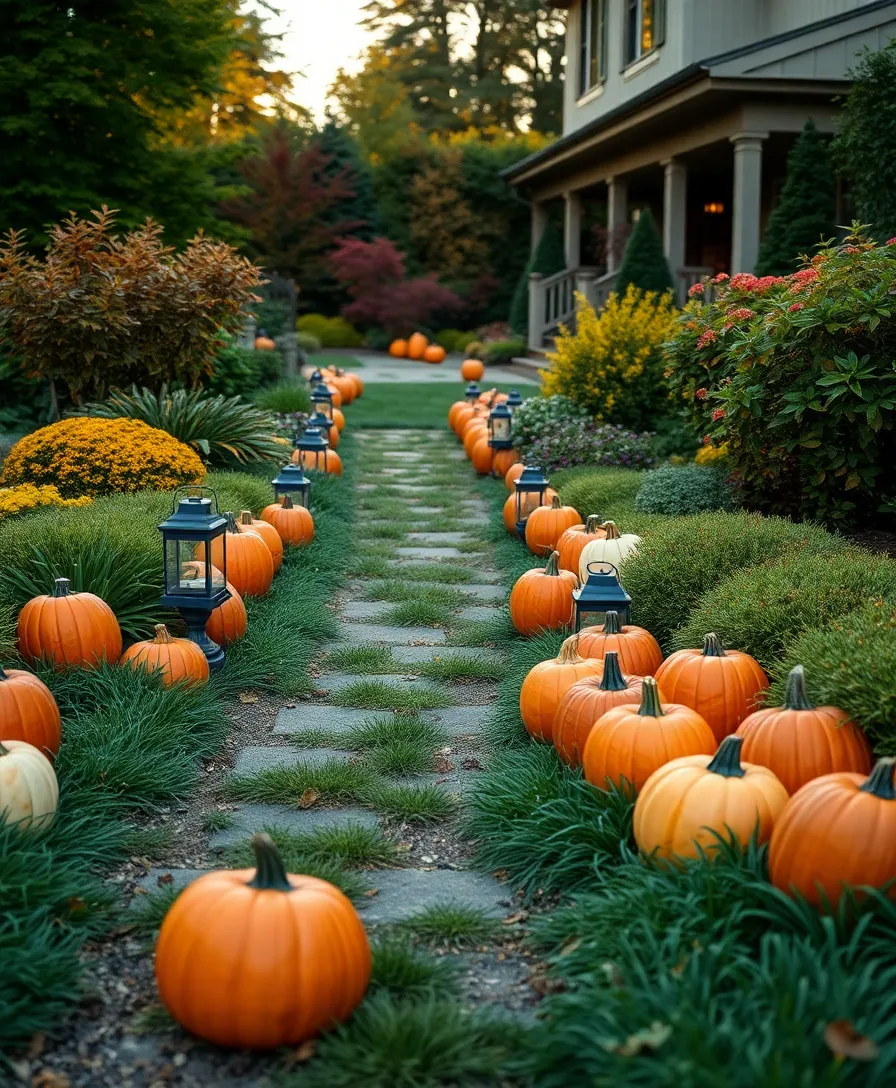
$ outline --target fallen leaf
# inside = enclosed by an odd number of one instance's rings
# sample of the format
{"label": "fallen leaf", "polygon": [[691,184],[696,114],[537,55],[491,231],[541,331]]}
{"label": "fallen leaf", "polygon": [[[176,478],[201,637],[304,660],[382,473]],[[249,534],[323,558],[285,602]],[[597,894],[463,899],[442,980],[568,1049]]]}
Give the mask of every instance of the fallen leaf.
{"label": "fallen leaf", "polygon": [[157,879],[157,885],[161,887],[164,886],[173,884],[174,880],[173,876],[170,872],[160,875]]}
{"label": "fallen leaf", "polygon": [[508,879],[510,874],[508,869],[501,868],[493,871],[492,875],[498,880],[504,881]]}
{"label": "fallen leaf", "polygon": [[320,791],[310,788],[303,792],[299,800],[299,808],[306,809],[312,807],[318,800],[320,796]]}
{"label": "fallen leaf", "polygon": [[69,1078],[63,1074],[54,1072],[48,1069],[42,1069],[30,1079],[32,1088],[70,1088],[71,1082]]}
{"label": "fallen leaf", "polygon": [[555,977],[551,977],[546,974],[540,973],[533,973],[528,980],[528,985],[534,992],[540,996],[545,996],[563,992],[567,989],[566,984],[562,979]]}
{"label": "fallen leaf", "polygon": [[255,693],[249,692],[242,692],[238,697],[241,704],[253,704],[259,702],[259,697]]}
{"label": "fallen leaf", "polygon": [[672,1033],[671,1026],[655,1020],[648,1028],[632,1034],[622,1043],[609,1042],[601,1044],[605,1050],[627,1057],[634,1057],[647,1050],[656,1051],[669,1039]]}
{"label": "fallen leaf", "polygon": [[833,1053],[839,1057],[847,1057],[859,1061],[872,1061],[878,1057],[879,1048],[871,1038],[860,1033],[848,1018],[828,1023],[824,1030],[824,1042]]}
{"label": "fallen leaf", "polygon": [[295,1063],[306,1063],[315,1055],[316,1049],[316,1040],[311,1040],[307,1041],[295,1050],[292,1057]]}
{"label": "fallen leaf", "polygon": [[474,757],[466,758],[462,763],[462,768],[465,770],[483,770],[483,767],[479,760]]}
{"label": "fallen leaf", "polygon": [[288,709],[295,709],[297,708],[297,704],[293,703],[291,704],[285,704],[285,708]]}
{"label": "fallen leaf", "polygon": [[506,917],[502,921],[502,925],[514,925],[526,920],[529,916],[527,911],[523,910],[520,910]]}
{"label": "fallen leaf", "polygon": [[367,890],[363,893],[366,898],[372,898],[378,895],[378,889],[372,888]]}
{"label": "fallen leaf", "polygon": [[81,915],[87,912],[89,908],[85,900],[77,896],[73,896],[66,901],[66,905],[69,912],[76,916]]}
{"label": "fallen leaf", "polygon": [[435,772],[439,774],[446,774],[456,769],[454,764],[453,764],[447,759],[441,756],[437,756],[434,763]]}

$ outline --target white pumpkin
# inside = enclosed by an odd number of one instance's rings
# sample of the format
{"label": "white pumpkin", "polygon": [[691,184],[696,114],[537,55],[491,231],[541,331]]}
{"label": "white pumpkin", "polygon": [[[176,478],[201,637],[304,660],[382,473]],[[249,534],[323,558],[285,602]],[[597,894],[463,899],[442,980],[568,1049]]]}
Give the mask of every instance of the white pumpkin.
{"label": "white pumpkin", "polygon": [[627,556],[636,552],[642,540],[639,536],[632,534],[621,534],[613,521],[607,521],[600,527],[607,532],[606,538],[591,541],[584,547],[580,556],[579,569],[579,578],[583,584],[588,580],[588,564],[597,562],[610,563],[618,569]]}
{"label": "white pumpkin", "polygon": [[0,818],[5,818],[7,823],[16,824],[22,829],[34,831],[48,827],[54,819],[58,804],[58,785],[56,776],[50,761],[35,747],[25,742],[16,740],[0,741]]}

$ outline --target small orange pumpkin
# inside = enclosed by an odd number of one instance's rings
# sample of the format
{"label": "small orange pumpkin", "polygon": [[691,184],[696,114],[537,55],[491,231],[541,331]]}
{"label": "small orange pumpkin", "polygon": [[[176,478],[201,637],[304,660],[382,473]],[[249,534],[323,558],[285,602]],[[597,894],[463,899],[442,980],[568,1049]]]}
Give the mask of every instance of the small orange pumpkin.
{"label": "small orange pumpkin", "polygon": [[239,523],[242,527],[255,531],[265,543],[271,554],[275,573],[281,568],[283,560],[283,543],[274,526],[265,521],[253,518],[251,511],[245,510],[240,513]]}
{"label": "small orange pumpkin", "polygon": [[573,525],[580,523],[580,515],[572,506],[563,506],[558,496],[554,496],[550,506],[543,506],[533,511],[527,520],[525,534],[527,546],[534,554],[543,555],[556,549],[558,541],[565,531]]}
{"label": "small orange pumpkin", "polygon": [[413,360],[422,360],[429,342],[427,338],[419,332],[416,332],[409,338],[407,356]]}
{"label": "small orange pumpkin", "polygon": [[122,634],[114,613],[108,604],[99,597],[89,592],[71,592],[69,578],[56,578],[52,595],[40,595],[27,602],[19,614],[17,624],[18,653],[31,664],[45,657],[59,672],[70,666],[93,668],[103,660],[118,661],[122,650]]}
{"label": "small orange pumpkin", "polygon": [[425,349],[423,355],[423,359],[426,363],[433,364],[439,364],[443,363],[446,357],[446,352],[444,348],[436,344],[430,344]]}
{"label": "small orange pumpkin", "polygon": [[[228,580],[236,587],[241,596],[262,596],[269,591],[273,577],[273,561],[270,550],[258,533],[250,529],[245,529],[237,523],[232,513],[225,514],[227,525],[225,532]],[[221,571],[224,567],[224,545],[220,537],[211,544],[211,563]]]}
{"label": "small orange pumpkin", "polygon": [[471,459],[474,468],[479,475],[487,475],[491,472],[494,456],[494,450],[490,447],[487,435],[474,444]]}
{"label": "small orange pumpkin", "polygon": [[329,448],[326,457],[326,469],[319,468],[317,455],[313,452],[305,450],[301,451],[295,450],[291,456],[291,461],[296,464],[302,464],[308,471],[324,471],[328,474],[341,475],[343,470],[340,455],[334,450]]}
{"label": "small orange pumpkin", "polygon": [[448,425],[451,430],[456,430],[456,419],[459,412],[468,407],[466,400],[460,400],[452,403],[449,409],[448,416]]}
{"label": "small orange pumpkin", "polygon": [[465,453],[472,460],[473,450],[478,442],[483,439],[487,440],[488,433],[486,424],[482,422],[467,427],[465,433],[463,442]]}
{"label": "small orange pumpkin", "polygon": [[519,454],[514,449],[501,449],[495,451],[492,468],[491,475],[497,478],[506,479],[507,472],[520,461]]}
{"label": "small orange pumpkin", "polygon": [[5,671],[0,664],[0,740],[14,740],[26,742],[52,758],[58,753],[61,741],[61,718],[59,708],[49,688],[35,675],[24,670],[9,669]]}
{"label": "small orange pumpkin", "polygon": [[205,683],[209,677],[208,661],[199,646],[186,638],[172,638],[165,624],[158,624],[154,627],[155,637],[151,640],[136,643],[122,654],[120,664],[134,667],[141,663],[150,671],[161,669],[164,684],[169,685],[182,681],[189,683]]}
{"label": "small orange pumpkin", "polygon": [[[345,428],[345,416],[341,409],[333,408],[333,424],[340,434]],[[330,428],[330,433],[332,433],[333,427]]]}
{"label": "small orange pumpkin", "polygon": [[343,404],[342,394],[339,388],[333,384],[332,380],[329,380],[325,383],[326,387],[332,395],[332,406],[335,408],[342,408]]}
{"label": "small orange pumpkin", "polygon": [[392,341],[389,347],[389,353],[392,357],[399,358],[403,358],[407,357],[408,351],[408,341],[404,339],[397,339]]}
{"label": "small orange pumpkin", "polygon": [[556,548],[559,553],[559,564],[561,568],[579,574],[579,562],[582,552],[587,544],[594,540],[600,539],[606,536],[606,530],[601,527],[601,521],[598,515],[589,515],[584,523],[575,524],[566,529],[559,538]]}
{"label": "small orange pumpkin", "polygon": [[481,380],[485,372],[485,366],[480,360],[474,359],[466,359],[461,366],[461,376],[466,381],[472,382]]}
{"label": "small orange pumpkin", "polygon": [[512,493],[515,493],[516,487],[516,481],[524,470],[524,464],[520,461],[511,466],[507,471],[504,478],[506,489]]}
{"label": "small orange pumpkin", "polygon": [[348,377],[354,382],[355,388],[355,397],[360,398],[364,392],[364,382],[356,372],[346,372]]}
{"label": "small orange pumpkin", "polygon": [[284,543],[300,546],[311,543],[314,536],[314,522],[310,511],[301,506],[295,506],[290,495],[284,495],[280,503],[271,504],[262,510],[261,519],[273,526]]}
{"label": "small orange pumpkin", "polygon": [[276,349],[276,344],[274,340],[264,335],[260,335],[255,338],[254,345],[255,350],[269,351]]}
{"label": "small orange pumpkin", "polygon": [[600,677],[590,677],[576,682],[567,692],[559,703],[555,716],[553,730],[553,742],[562,760],[570,766],[580,766],[585,744],[593,726],[606,712],[616,706],[628,703],[641,703],[643,682],[641,677],[625,677],[619,668],[618,657],[616,651],[609,651],[603,659],[603,668]]}
{"label": "small orange pumpkin", "polygon": [[620,666],[626,675],[644,676],[653,675],[663,661],[661,648],[651,633],[643,628],[632,625],[620,625],[618,612],[608,611],[603,626],[588,627],[580,631],[579,652],[588,658],[603,658],[609,650],[618,653]]}
{"label": "small orange pumpkin", "polygon": [[210,613],[206,626],[206,633],[212,641],[222,646],[226,646],[240,639],[245,635],[248,624],[248,620],[245,604],[233,585],[229,581],[226,585],[231,595],[229,599]]}
{"label": "small orange pumpkin", "polygon": [[466,425],[475,415],[475,409],[464,401],[463,407],[458,409],[455,415],[452,429],[460,439],[463,435],[463,430]]}
{"label": "small orange pumpkin", "polygon": [[191,1033],[220,1046],[269,1049],[300,1044],[348,1017],[365,993],[371,973],[371,954],[364,926],[349,900],[334,886],[317,878],[288,874],[270,837],[261,833],[252,839],[257,869],[209,872],[189,885],[170,908],[160,930],[155,957],[155,974],[160,997],[168,1012]]}
{"label": "small orange pumpkin", "polygon": [[602,662],[580,658],[577,649],[578,636],[574,635],[564,641],[557,658],[543,661],[532,668],[523,682],[520,693],[520,711],[523,723],[533,738],[550,743],[553,738],[553,726],[557,708],[564,695],[578,681],[590,676],[600,676],[603,670]]}
{"label": "small orange pumpkin", "polygon": [[705,635],[702,649],[684,649],[670,655],[656,671],[657,681],[668,699],[692,707],[710,724],[718,742],[734,731],[745,717],[756,708],[757,696],[769,686],[768,679],[757,661],[746,653],[725,650],[715,633]]}
{"label": "small orange pumpkin", "polygon": [[864,733],[850,721],[848,713],[835,707],[815,707],[807,697],[804,668],[799,664],[789,673],[784,706],[758,710],[746,717],[737,728],[737,735],[744,739],[743,756],[750,761],[771,768],[791,794],[813,779],[838,771],[869,774],[872,765],[871,750]]}
{"label": "small orange pumpkin", "polygon": [[653,677],[644,677],[641,704],[624,704],[611,709],[596,722],[588,735],[583,754],[584,777],[595,786],[605,789],[608,781],[621,788],[641,789],[652,774],[667,762],[685,756],[714,754],[717,744],[711,728],[697,712],[686,706],[662,702],[657,682]]}
{"label": "small orange pumpkin", "polygon": [[559,571],[557,563],[557,553],[553,552],[548,560],[544,570],[537,568],[524,572],[517,581],[511,591],[509,602],[511,619],[516,630],[524,636],[531,636],[543,629],[557,629],[571,624],[574,617],[574,605],[572,595],[578,584],[576,576],[567,571]]}

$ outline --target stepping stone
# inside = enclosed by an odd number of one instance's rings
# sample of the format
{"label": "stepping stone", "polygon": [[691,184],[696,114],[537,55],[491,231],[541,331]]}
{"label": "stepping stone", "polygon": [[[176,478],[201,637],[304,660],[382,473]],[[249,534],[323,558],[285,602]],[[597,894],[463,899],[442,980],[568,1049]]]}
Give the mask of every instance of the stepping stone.
{"label": "stepping stone", "polygon": [[469,621],[486,621],[500,617],[504,610],[498,607],[486,605],[474,605],[463,609],[460,613],[460,617],[464,620]]}
{"label": "stepping stone", "polygon": [[333,672],[322,676],[314,682],[324,691],[337,692],[351,686],[360,681],[380,681],[413,689],[429,689],[433,686],[431,681],[409,674],[396,674],[362,675]]}
{"label": "stepping stone", "polygon": [[348,620],[363,620],[375,618],[382,615],[384,611],[394,607],[394,602],[382,601],[354,601],[343,604],[342,615]]}
{"label": "stepping stone", "polygon": [[410,532],[406,535],[408,540],[424,542],[434,545],[452,545],[466,542],[468,535],[466,532]]}
{"label": "stepping stone", "polygon": [[275,768],[305,764],[317,766],[333,761],[348,762],[353,755],[343,750],[318,748],[306,750],[293,747],[250,746],[240,750],[236,757],[233,773],[236,776],[249,775]]}
{"label": "stepping stone", "polygon": [[[418,484],[394,483],[390,483],[389,487],[397,491],[414,492],[427,491],[434,485],[428,484]],[[368,489],[372,489],[375,485],[368,485]]]}
{"label": "stepping stone", "polygon": [[[179,868],[152,868],[147,875],[139,879],[138,885],[151,894],[156,894],[169,890],[180,891],[191,883],[211,870],[202,870]],[[144,903],[145,899],[144,895],[135,895],[130,904],[131,907],[139,907]]]}
{"label": "stepping stone", "polygon": [[308,832],[325,827],[342,827],[347,825],[360,824],[366,827],[378,827],[377,814],[371,810],[354,807],[348,808],[325,808],[291,809],[271,804],[245,804],[233,813],[234,821],[231,826],[212,835],[209,840],[209,846],[215,849],[245,841],[255,833],[270,827],[293,832]]}
{"label": "stepping stone", "polygon": [[424,515],[441,515],[445,514],[445,508],[441,507],[424,505],[414,507],[413,512],[415,516]]}
{"label": "stepping stone", "polygon": [[434,560],[462,558],[465,554],[455,547],[412,547],[400,547],[396,549],[396,555],[416,559],[430,559]]}
{"label": "stepping stone", "polygon": [[477,658],[500,659],[489,651],[476,648],[471,648],[447,646],[428,647],[424,646],[406,646],[404,647],[394,647],[393,652],[394,658],[404,663],[425,663],[437,659],[467,658],[474,654]]}
{"label": "stepping stone", "polygon": [[423,456],[422,452],[413,452],[402,449],[402,450],[383,450],[383,456],[388,457],[396,457],[408,459],[414,458],[412,459],[422,458]]}
{"label": "stepping stone", "polygon": [[[475,569],[475,575],[478,581],[485,582],[499,582],[501,578],[501,572],[485,569]],[[395,568],[394,577],[401,578],[401,567],[411,560],[391,559],[388,561],[390,566]],[[456,583],[456,587],[460,591],[465,591],[465,587],[475,583]],[[447,584],[445,583],[435,583],[438,584]],[[452,587],[455,583],[451,583]]]}
{"label": "stepping stone", "polygon": [[509,595],[503,586],[492,584],[488,584],[466,583],[459,586],[463,591],[473,596],[488,600],[505,600]]}
{"label": "stepping stone", "polygon": [[279,711],[276,718],[273,732],[277,735],[288,735],[311,730],[321,730],[332,734],[335,740],[342,734],[368,721],[389,721],[393,717],[390,712],[366,710],[316,704],[300,704],[293,708],[284,708]]}
{"label": "stepping stone", "polygon": [[505,917],[511,896],[510,890],[488,874],[461,870],[439,869],[428,871],[413,869],[398,870],[381,870],[365,874],[379,894],[363,900],[358,908],[365,923],[393,923],[402,921],[430,907],[448,902],[454,902],[483,910],[491,917]]}
{"label": "stepping stone", "polygon": [[344,623],[340,625],[338,638],[342,641],[352,643],[380,643],[390,645],[439,644],[446,642],[446,633],[443,629],[426,627],[401,627],[384,625],[351,623]]}
{"label": "stepping stone", "polygon": [[440,724],[448,731],[454,735],[467,735],[474,736],[480,734],[483,730],[491,712],[491,705],[477,705],[475,706],[459,706],[444,708],[431,712],[433,720]]}

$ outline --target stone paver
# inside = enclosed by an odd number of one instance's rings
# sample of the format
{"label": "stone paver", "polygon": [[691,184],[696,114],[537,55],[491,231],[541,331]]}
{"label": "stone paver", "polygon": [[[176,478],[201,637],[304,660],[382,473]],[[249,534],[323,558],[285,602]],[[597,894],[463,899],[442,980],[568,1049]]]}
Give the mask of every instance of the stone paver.
{"label": "stone paver", "polygon": [[424,542],[433,546],[444,545],[453,545],[465,542],[468,538],[468,534],[462,531],[456,532],[425,532],[427,531],[415,532],[413,531],[406,534],[408,540]]}
{"label": "stone paver", "polygon": [[235,776],[249,775],[275,768],[293,766],[301,764],[317,766],[333,761],[347,762],[351,757],[351,753],[336,749],[320,748],[306,750],[295,747],[249,746],[240,750],[236,757],[233,772]]}
{"label": "stone paver", "polygon": [[411,546],[409,547],[399,547],[395,550],[397,555],[416,559],[432,559],[436,560],[462,558],[465,554],[455,547],[435,547]]}
{"label": "stone paver", "polygon": [[394,602],[382,601],[350,601],[343,605],[341,611],[345,618],[351,620],[363,620],[375,618],[382,615],[382,613],[395,606]]}
{"label": "stone paver", "polygon": [[334,673],[323,674],[315,683],[320,689],[335,692],[343,690],[352,685],[362,681],[380,681],[389,685],[394,685],[416,690],[423,689],[430,689],[434,686],[431,681],[411,674],[396,674],[364,675],[340,673]]}
{"label": "stone paver", "polygon": [[368,710],[316,704],[298,704],[297,706],[280,710],[275,720],[274,733],[278,735],[287,735],[314,730],[318,730],[333,734],[334,744],[339,735],[370,721],[389,721],[392,717],[391,712]]}
{"label": "stone paver", "polygon": [[492,917],[498,918],[507,915],[511,894],[510,890],[488,874],[461,870],[439,869],[433,870],[404,869],[400,870],[382,870],[365,874],[371,885],[377,889],[377,894],[364,900],[360,907],[361,915],[365,923],[393,923],[401,921],[429,907],[454,902],[482,910]]}
{"label": "stone paver", "polygon": [[405,460],[422,460],[424,456],[422,452],[410,450],[396,450],[398,451],[384,450],[382,456],[392,458],[401,458]]}
{"label": "stone paver", "polygon": [[[499,582],[501,577],[499,572],[487,570],[475,569],[475,576],[478,581],[485,582]],[[412,562],[416,563],[419,560],[409,559],[390,559],[388,562],[390,566],[395,568],[395,577],[401,578],[401,568],[405,563]],[[460,591],[464,591],[465,587],[474,583],[451,583]],[[467,556],[467,560],[473,557]]]}
{"label": "stone paver", "polygon": [[350,623],[342,623],[339,628],[339,637],[342,641],[350,643],[367,643],[371,642],[394,645],[433,644],[444,643],[447,637],[445,631],[437,628],[419,627],[396,627],[385,625]]}
{"label": "stone paver", "polygon": [[448,646],[426,647],[416,646],[393,647],[393,656],[396,660],[409,664],[457,658],[465,659],[473,655],[479,659],[495,660],[497,656],[486,649]]}
{"label": "stone paver", "polygon": [[475,605],[464,608],[459,614],[465,621],[485,621],[498,618],[502,615],[503,609],[494,606],[482,605]]}
{"label": "stone paver", "polygon": [[234,818],[231,826],[210,836],[209,845],[213,848],[219,848],[247,840],[254,834],[271,827],[295,833],[312,832],[317,828],[340,827],[359,824],[368,827],[378,827],[378,818],[375,812],[360,808],[331,808],[313,807],[306,809],[287,809],[280,805],[262,804],[245,804],[232,814]]}
{"label": "stone paver", "polygon": [[481,732],[491,712],[490,705],[476,705],[474,706],[458,706],[442,708],[432,712],[432,718],[453,735],[475,735]]}

